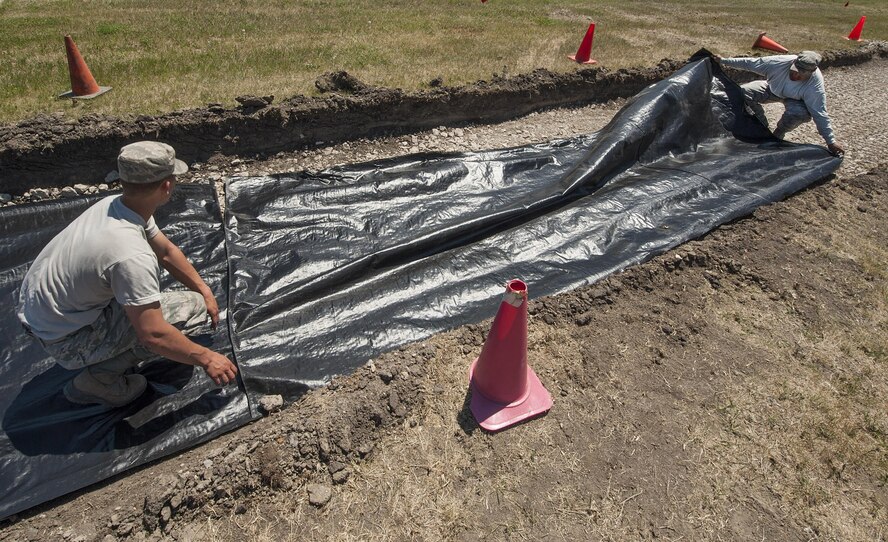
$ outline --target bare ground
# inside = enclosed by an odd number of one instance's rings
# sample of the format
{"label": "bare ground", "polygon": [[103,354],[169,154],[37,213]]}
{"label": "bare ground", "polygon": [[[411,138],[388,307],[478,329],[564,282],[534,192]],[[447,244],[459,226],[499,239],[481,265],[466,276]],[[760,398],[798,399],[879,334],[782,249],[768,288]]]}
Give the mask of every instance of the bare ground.
{"label": "bare ground", "polygon": [[[664,539],[677,540],[884,540],[888,534],[888,234],[886,227],[887,171],[884,163],[887,62],[879,61],[827,72],[831,112],[848,155],[837,177],[588,288],[530,302],[529,361],[556,400],[549,415],[493,436],[478,429],[466,407],[467,367],[478,354],[490,321],[466,326],[386,355],[271,416],[200,447],[29,512],[2,524],[0,540],[266,540],[289,539],[382,540]],[[619,103],[540,113],[499,125],[453,128],[284,154],[267,161],[213,159],[199,165],[195,177],[213,180],[227,173],[323,167],[332,163],[400,154],[413,150],[497,147],[595,130],[608,120]],[[793,138],[817,143],[808,127]]]}

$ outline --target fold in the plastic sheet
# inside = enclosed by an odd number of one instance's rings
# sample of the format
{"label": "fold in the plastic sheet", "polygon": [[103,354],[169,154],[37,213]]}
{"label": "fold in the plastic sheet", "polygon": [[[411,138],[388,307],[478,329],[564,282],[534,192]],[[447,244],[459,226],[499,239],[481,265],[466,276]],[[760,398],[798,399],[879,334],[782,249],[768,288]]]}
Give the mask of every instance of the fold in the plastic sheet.
{"label": "fold in the plastic sheet", "polygon": [[776,201],[832,173],[841,162],[820,147],[779,142],[757,120],[744,114],[740,90],[706,59],[694,62],[633,98],[604,129],[592,135],[519,148],[464,154],[417,155],[311,173],[228,179],[226,224],[231,270],[231,327],[248,394],[281,393],[288,396],[359,366],[372,356],[441,331],[494,315],[505,281],[516,276],[528,282],[532,296],[549,295],[594,282],[611,273],[647,259],[768,202]]}
{"label": "fold in the plastic sheet", "polygon": [[[70,404],[61,393],[63,385],[77,373],[57,366],[21,328],[15,315],[18,291],[28,266],[52,237],[98,198],[87,197],[0,209],[0,337],[3,347],[0,351],[0,512],[1,518],[104,479],[128,469],[198,443],[250,421],[250,411],[245,394],[234,385],[219,389],[201,370],[167,361],[154,362],[139,370],[149,378],[149,391],[131,405],[115,410]],[[227,261],[218,209],[211,186],[178,186],[173,201],[159,210],[156,218],[163,231],[182,248],[215,293],[222,307],[227,303]],[[227,326],[222,325],[213,333],[208,327],[206,341],[221,352],[231,352]]]}
{"label": "fold in the plastic sheet", "polygon": [[705,232],[764,203],[776,200],[832,173],[840,162],[820,147],[778,143],[755,119],[743,114],[739,89],[701,60],[635,96],[604,130],[592,135],[521,148],[466,154],[412,156],[301,175],[229,180],[225,236],[217,221],[218,209],[208,186],[181,186],[156,217],[168,236],[189,256],[230,314],[211,337],[213,348],[231,354],[233,345],[246,395],[235,387],[217,388],[199,371],[165,361],[143,367],[152,389],[133,405],[115,411],[69,404],[59,392],[74,373],[59,368],[23,333],[13,312],[19,287],[28,265],[47,242],[96,198],[83,198],[0,209],[0,417],[0,518],[205,440],[243,424],[258,414],[246,397],[275,391],[291,398],[337,373],[344,373],[381,352],[455,326],[494,315],[505,280],[518,276],[529,282],[532,296],[546,295],[588,283]]}

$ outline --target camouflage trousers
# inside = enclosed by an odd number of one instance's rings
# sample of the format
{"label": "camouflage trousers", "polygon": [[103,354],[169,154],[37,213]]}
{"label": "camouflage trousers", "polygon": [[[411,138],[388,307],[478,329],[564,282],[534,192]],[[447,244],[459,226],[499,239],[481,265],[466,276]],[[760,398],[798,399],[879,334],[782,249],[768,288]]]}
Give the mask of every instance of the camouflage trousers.
{"label": "camouflage trousers", "polygon": [[[135,367],[139,362],[158,357],[138,343],[138,337],[123,308],[116,300],[112,300],[94,323],[56,341],[50,342],[39,341],[46,352],[50,354],[58,364],[67,369],[74,370],[103,363],[111,365],[128,364]],[[198,293],[190,291],[172,291],[161,293],[160,306],[164,319],[186,335],[195,335],[201,332],[207,321],[207,308],[203,297]]]}
{"label": "camouflage trousers", "polygon": [[766,81],[760,80],[744,84],[741,88],[746,102],[766,127],[769,123],[760,104],[765,103],[780,102],[784,103],[785,111],[773,132],[776,137],[782,139],[786,134],[812,118],[803,101],[787,98],[780,98],[772,93]]}

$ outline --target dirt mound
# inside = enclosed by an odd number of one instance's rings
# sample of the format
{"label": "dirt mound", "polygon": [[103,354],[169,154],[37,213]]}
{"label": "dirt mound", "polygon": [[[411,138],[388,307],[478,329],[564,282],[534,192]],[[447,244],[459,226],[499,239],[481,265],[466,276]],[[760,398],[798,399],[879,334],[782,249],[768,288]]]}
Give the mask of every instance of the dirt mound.
{"label": "dirt mound", "polygon": [[[426,91],[409,93],[398,89],[370,88],[343,72],[319,78],[320,87],[332,94],[314,98],[297,96],[272,106],[261,97],[232,110],[215,103],[205,108],[178,111],[159,116],[142,115],[129,120],[90,114],[78,120],[47,114],[0,128],[0,185],[4,191],[18,196],[33,186],[55,187],[102,182],[106,173],[115,169],[114,159],[121,146],[140,139],[155,139],[174,144],[180,157],[188,162],[204,162],[216,154],[263,157],[308,146],[318,141],[335,142],[387,134],[407,134],[443,125],[453,126],[473,122],[494,122],[518,117],[530,112],[558,106],[577,105],[628,97],[677,70],[684,62],[664,59],[655,67],[643,69],[619,69],[594,68],[559,74],[544,70],[511,77],[497,77],[462,87],[439,86]],[[854,51],[825,52],[823,67],[848,65],[888,56],[888,44],[871,43]]]}
{"label": "dirt mound", "polygon": [[323,75],[315,81],[315,86],[319,92],[323,93],[336,92],[348,92],[352,93],[365,92],[372,88],[365,84],[355,77],[343,70],[338,72],[331,72]]}

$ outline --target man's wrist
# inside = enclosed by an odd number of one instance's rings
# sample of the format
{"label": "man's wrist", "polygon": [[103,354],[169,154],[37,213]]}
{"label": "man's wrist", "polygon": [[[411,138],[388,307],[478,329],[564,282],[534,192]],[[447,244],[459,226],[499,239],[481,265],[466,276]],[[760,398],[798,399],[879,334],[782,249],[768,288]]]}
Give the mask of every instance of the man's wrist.
{"label": "man's wrist", "polygon": [[193,352],[189,355],[190,359],[194,362],[194,365],[205,369],[209,366],[210,362],[210,350],[202,346],[200,351]]}

